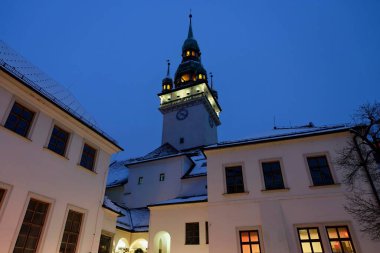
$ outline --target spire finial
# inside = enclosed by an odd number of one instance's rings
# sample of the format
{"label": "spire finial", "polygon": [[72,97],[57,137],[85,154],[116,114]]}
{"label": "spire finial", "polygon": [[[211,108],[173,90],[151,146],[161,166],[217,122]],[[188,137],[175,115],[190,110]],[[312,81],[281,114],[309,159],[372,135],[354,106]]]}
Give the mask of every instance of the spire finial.
{"label": "spire finial", "polygon": [[171,76],[170,75],[170,60],[169,59],[165,60],[167,61],[167,66],[168,64],[167,69],[167,77]]}
{"label": "spire finial", "polygon": [[188,34],[188,38],[193,38],[192,23],[192,17],[191,10],[190,8],[189,21],[190,21]]}
{"label": "spire finial", "polygon": [[211,80],[210,81],[211,85],[211,89],[213,89],[213,73],[212,72],[208,73],[210,74],[210,78]]}

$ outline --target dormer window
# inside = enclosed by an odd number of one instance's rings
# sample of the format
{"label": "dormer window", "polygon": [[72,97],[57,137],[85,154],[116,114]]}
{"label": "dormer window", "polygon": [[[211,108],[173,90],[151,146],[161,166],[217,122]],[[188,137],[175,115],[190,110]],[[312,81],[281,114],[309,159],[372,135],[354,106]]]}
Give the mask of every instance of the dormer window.
{"label": "dormer window", "polygon": [[191,52],[190,51],[186,51],[186,56],[190,56],[191,54]]}
{"label": "dormer window", "polygon": [[190,80],[190,75],[189,74],[185,74],[181,76],[181,82],[186,82]]}

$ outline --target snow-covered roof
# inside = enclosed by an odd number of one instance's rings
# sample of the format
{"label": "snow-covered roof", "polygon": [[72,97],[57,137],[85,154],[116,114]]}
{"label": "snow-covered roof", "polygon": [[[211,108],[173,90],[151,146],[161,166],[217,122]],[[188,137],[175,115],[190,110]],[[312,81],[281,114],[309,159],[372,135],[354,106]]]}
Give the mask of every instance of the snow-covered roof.
{"label": "snow-covered roof", "polygon": [[228,141],[220,142],[216,144],[205,147],[204,150],[217,149],[221,148],[225,148],[233,146],[245,145],[261,143],[266,142],[278,141],[290,139],[300,138],[314,136],[318,135],[329,134],[339,132],[349,131],[351,127],[344,125],[340,125],[336,126],[331,126],[321,127],[309,129],[297,129],[275,130],[271,132],[275,134],[263,136],[245,139],[234,141]]}
{"label": "snow-covered roof", "polygon": [[140,208],[134,209],[122,208],[121,206],[121,213],[125,216],[119,217],[118,216],[117,223],[117,228],[126,230],[132,232],[144,232],[148,231],[149,227],[149,221],[150,213],[148,208]]}
{"label": "snow-covered roof", "polygon": [[6,72],[18,80],[23,84],[49,101],[76,119],[81,123],[88,127],[122,150],[122,148],[118,146],[117,142],[97,126],[97,124],[94,119],[84,108],[68,89],[54,80],[15,51],[8,46],[2,41],[0,39],[0,69]]}
{"label": "snow-covered roof", "polygon": [[158,202],[153,204],[147,206],[159,206],[166,205],[181,204],[185,204],[201,202],[207,202],[208,198],[208,196],[206,195],[201,195],[197,196],[193,196],[179,197],[172,199],[167,200]]}
{"label": "snow-covered roof", "polygon": [[129,171],[127,167],[124,166],[127,162],[127,160],[123,160],[121,161],[116,161],[112,163],[110,165],[108,174],[106,187],[108,188],[113,187],[119,186],[125,184],[128,180]]}
{"label": "snow-covered roof", "polygon": [[112,211],[119,214],[122,214],[122,209],[113,202],[106,196],[105,195],[103,203],[103,207]]}
{"label": "snow-covered roof", "polygon": [[183,155],[184,153],[179,151],[173,147],[173,146],[168,143],[166,143],[144,156],[127,160],[127,165],[130,165],[144,162],[157,160],[167,158]]}
{"label": "snow-covered roof", "polygon": [[194,165],[189,169],[183,177],[184,178],[189,178],[202,176],[206,176],[207,174],[207,160],[202,151],[199,150],[196,155],[190,156],[190,158]]}

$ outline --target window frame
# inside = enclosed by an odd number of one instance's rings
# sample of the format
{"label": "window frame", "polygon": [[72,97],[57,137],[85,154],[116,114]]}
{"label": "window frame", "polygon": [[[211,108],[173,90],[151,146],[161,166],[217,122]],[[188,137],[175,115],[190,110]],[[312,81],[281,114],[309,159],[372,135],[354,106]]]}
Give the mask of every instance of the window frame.
{"label": "window frame", "polygon": [[29,192],[25,200],[23,210],[19,218],[17,227],[13,235],[12,240],[11,246],[10,248],[14,250],[18,236],[21,230],[22,225],[26,214],[29,203],[31,199],[34,199],[38,201],[44,202],[49,204],[48,210],[45,218],[45,222],[40,233],[38,244],[36,249],[36,253],[41,252],[41,249],[45,243],[46,238],[48,229],[49,229],[51,220],[52,213],[54,208],[55,200],[50,198],[33,192]]}
{"label": "window frame", "polygon": [[[12,98],[8,105],[1,122],[1,126],[8,131],[22,138],[29,140],[31,140],[31,136],[33,135],[34,127],[39,116],[39,110],[34,106],[18,98],[14,97],[12,97]],[[9,117],[13,107],[15,103],[16,103],[20,105],[33,112],[34,112],[34,114],[28,130],[26,135],[24,136],[6,127],[5,126],[6,123]]]}
{"label": "window frame", "polygon": [[76,212],[80,213],[82,214],[82,218],[81,225],[77,242],[75,253],[81,252],[80,251],[80,250],[82,243],[84,231],[86,224],[88,214],[88,210],[69,204],[66,208],[65,214],[61,224],[61,230],[59,238],[59,242],[57,244],[57,251],[55,252],[59,252],[63,237],[65,230],[66,223],[68,216],[70,210]]}
{"label": "window frame", "polygon": [[[73,135],[72,131],[70,131],[65,127],[61,124],[55,121],[53,121],[47,140],[46,144],[44,148],[55,154],[60,157],[62,157],[68,159],[68,155],[71,143],[72,137],[73,139]],[[55,127],[56,127],[68,133],[68,136],[65,148],[64,154],[62,155],[49,148],[50,141]]]}
{"label": "window frame", "polygon": [[[247,189],[248,189],[248,187],[246,182],[246,178],[245,167],[243,162],[235,162],[237,163],[233,163],[223,164],[222,168],[224,191],[223,195],[228,196],[232,196],[238,194],[247,194],[249,193]],[[241,192],[237,192],[229,193],[228,190],[227,181],[226,168],[237,167],[239,166],[241,167],[243,186],[243,191]]]}
{"label": "window frame", "polygon": [[[327,225],[325,226],[324,226],[327,237],[330,250],[333,252],[331,244],[331,241],[338,241],[341,246],[342,246],[342,241],[349,241],[351,244],[354,251],[354,253],[355,253],[359,252],[357,251],[354,243],[352,234],[348,225]],[[347,228],[348,235],[349,235],[348,239],[344,238],[340,238],[339,232],[337,232],[338,238],[334,239],[335,238],[330,239],[328,231],[329,228],[333,228],[337,229],[343,227]]]}
{"label": "window frame", "polygon": [[[100,246],[101,238],[102,236],[109,237],[111,239],[110,242],[110,249],[108,253],[112,252],[113,246],[112,244],[114,239],[114,234],[111,233],[107,231],[103,230],[101,232],[101,236],[99,240],[99,248]],[[116,245],[115,246],[116,248]],[[98,251],[99,253],[99,250]]]}
{"label": "window frame", "polygon": [[297,247],[297,252],[301,253],[303,252],[301,246],[300,241],[298,238],[298,228],[318,228],[322,245],[324,252],[325,253],[332,253],[332,250],[331,250],[329,238],[327,232],[327,228],[330,227],[347,227],[350,237],[353,246],[355,250],[355,253],[357,253],[361,252],[360,250],[360,246],[359,242],[356,238],[355,231],[350,221],[336,221],[334,222],[309,223],[295,224],[294,225],[294,233],[296,237],[296,240],[298,240]]}
{"label": "window frame", "polygon": [[[321,237],[320,227],[316,226],[308,226],[306,227],[298,227],[296,228],[297,232],[297,237],[299,244],[300,252],[303,253],[302,243],[305,242],[307,242],[311,244],[312,253],[314,251],[313,247],[311,243],[314,242],[320,242],[321,247],[322,249],[322,253],[326,253],[324,245],[322,235]],[[309,231],[308,232],[309,239],[307,240],[303,240],[300,238],[300,234],[299,231],[302,230],[306,230],[304,229],[308,230],[313,229],[317,229],[319,240],[317,239],[311,239]]]}
{"label": "window frame", "polygon": [[0,222],[1,222],[3,214],[5,210],[9,199],[13,188],[13,186],[2,182],[0,180],[0,188],[4,190],[5,191],[3,196],[1,200],[0,198]]}
{"label": "window frame", "polygon": [[[275,157],[273,158],[260,159],[259,161],[259,165],[261,177],[262,186],[262,191],[276,191],[289,190],[287,182],[286,175],[284,168],[284,164],[282,158],[280,157]],[[280,169],[282,177],[283,185],[285,187],[281,188],[266,189],[264,170],[263,169],[263,163],[270,163],[273,162],[279,162],[280,166]]]}
{"label": "window frame", "polygon": [[264,244],[264,240],[262,231],[262,227],[259,225],[257,226],[248,226],[236,227],[236,236],[237,250],[236,252],[242,253],[242,248],[241,243],[240,232],[251,231],[257,231],[258,233],[258,237],[259,241],[258,246],[259,244],[260,253],[264,253],[265,251]]}
{"label": "window frame", "polygon": [[[99,152],[100,149],[96,146],[89,142],[85,140],[84,139],[82,146],[81,153],[79,157],[78,166],[79,166],[86,169],[87,170],[97,173],[97,164]],[[87,167],[86,167],[81,164],[83,155],[84,153],[84,149],[86,145],[95,150],[95,153],[93,161],[93,165],[91,169]]]}
{"label": "window frame", "polygon": [[159,182],[164,182],[165,180],[165,178],[166,176],[164,172],[162,173],[160,173],[159,176]]}
{"label": "window frame", "polygon": [[[185,225],[185,245],[200,245],[200,229],[199,222],[186,222]],[[197,224],[197,236],[190,235],[188,235],[188,230],[187,225],[191,225],[189,224],[193,225]],[[196,239],[196,236],[198,240],[197,242],[189,242],[188,239]],[[195,232],[193,231],[192,231],[193,233]]]}
{"label": "window frame", "polygon": [[[303,155],[304,161],[306,167],[307,173],[309,179],[310,185],[310,187],[327,187],[337,185],[339,185],[335,172],[335,170],[331,161],[331,158],[328,151],[323,151],[321,152],[307,153]],[[309,165],[308,160],[308,158],[318,157],[322,157],[320,156],[325,156],[327,161],[327,164],[329,168],[333,183],[332,184],[328,184],[316,185],[314,183]]]}
{"label": "window frame", "polygon": [[139,176],[138,178],[137,185],[142,185],[143,183],[144,176],[143,178],[143,176]]}

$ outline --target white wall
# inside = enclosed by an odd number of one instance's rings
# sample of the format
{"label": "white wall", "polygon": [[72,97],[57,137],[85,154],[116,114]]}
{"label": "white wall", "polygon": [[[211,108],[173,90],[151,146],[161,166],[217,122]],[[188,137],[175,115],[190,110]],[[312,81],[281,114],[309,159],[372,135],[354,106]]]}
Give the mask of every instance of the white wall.
{"label": "white wall", "polygon": [[[209,207],[208,211],[210,226],[210,253],[223,252],[229,253],[240,252],[238,233],[239,229],[259,229],[264,253],[278,252],[287,253],[300,252],[296,226],[313,224],[323,229],[325,225],[349,225],[357,252],[380,252],[380,243],[372,242],[361,233],[359,228],[350,215],[345,212],[344,208],[346,188],[342,183],[342,173],[334,163],[338,151],[346,144],[348,133],[341,133],[254,145],[240,146],[217,150],[206,151],[208,167],[208,185]],[[313,187],[305,157],[307,154],[326,154],[330,162],[330,166],[336,185]],[[266,159],[280,159],[285,185],[288,189],[283,190],[265,191],[261,169],[260,161]],[[243,167],[244,184],[246,193],[232,194],[226,194],[225,184],[224,167],[240,163]],[[325,245],[325,250],[329,252],[328,238],[323,238]]]}
{"label": "white wall", "polygon": [[[187,204],[163,206],[151,207],[150,210],[150,214],[149,247],[149,252],[154,253],[158,252],[158,245],[154,241],[156,235],[161,232],[167,232],[170,236],[170,251],[164,252],[162,253],[173,253],[177,252],[186,253],[194,253],[192,252],[204,253],[208,252],[208,244],[206,244],[205,226],[205,222],[208,221],[207,203],[195,203],[191,204]],[[185,245],[185,224],[192,222],[199,222],[199,233],[200,245]]]}
{"label": "white wall", "polygon": [[[0,159],[1,163],[0,176],[0,182],[10,185],[12,189],[7,192],[8,201],[1,206],[0,215],[0,253],[12,252],[24,215],[28,202],[31,197],[50,203],[48,218],[44,226],[44,230],[39,245],[39,252],[58,252],[65,223],[66,216],[69,208],[84,213],[84,217],[79,245],[78,252],[97,252],[102,223],[103,211],[101,207],[104,193],[105,181],[109,162],[110,154],[116,152],[118,149],[52,105],[4,73],[0,70],[0,111]],[[3,127],[14,99],[36,112],[31,131],[27,139]],[[71,135],[66,157],[59,156],[46,148],[52,127],[56,123],[70,131]],[[98,149],[94,172],[77,165],[80,161],[84,140]]]}

